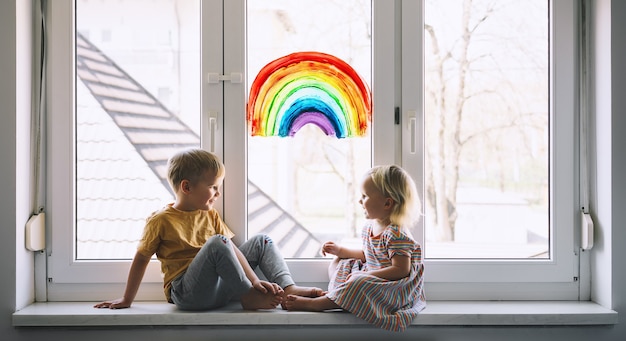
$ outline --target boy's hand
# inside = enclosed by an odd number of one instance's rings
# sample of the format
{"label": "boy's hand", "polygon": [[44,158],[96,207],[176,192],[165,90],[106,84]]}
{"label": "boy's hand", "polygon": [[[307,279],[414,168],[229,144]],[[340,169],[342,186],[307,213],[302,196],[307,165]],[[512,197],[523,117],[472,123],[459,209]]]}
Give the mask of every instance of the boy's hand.
{"label": "boy's hand", "polygon": [[282,295],[284,291],[283,290],[278,284],[260,280],[253,283],[252,283],[254,288],[258,291],[259,291],[263,293],[267,293],[269,292],[275,295]]}
{"label": "boy's hand", "polygon": [[127,302],[124,298],[120,298],[115,300],[109,301],[105,301],[94,305],[94,308],[102,308],[119,309],[128,308],[131,306],[131,302]]}

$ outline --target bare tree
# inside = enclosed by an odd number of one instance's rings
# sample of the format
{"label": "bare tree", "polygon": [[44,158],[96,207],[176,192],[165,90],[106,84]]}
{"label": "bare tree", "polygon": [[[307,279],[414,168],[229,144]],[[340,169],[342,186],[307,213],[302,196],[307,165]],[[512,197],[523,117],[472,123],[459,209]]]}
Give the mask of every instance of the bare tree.
{"label": "bare tree", "polygon": [[[497,178],[500,189],[504,189],[510,180],[506,172],[510,168],[507,162],[509,153],[532,154],[528,148],[513,146],[505,140],[514,133],[523,141],[531,140],[536,131],[527,128],[536,126],[540,133],[544,128],[540,121],[546,112],[523,112],[527,106],[520,104],[520,85],[512,84],[510,67],[527,68],[538,74],[546,74],[542,62],[537,62],[543,55],[533,55],[532,49],[522,43],[515,43],[504,32],[493,32],[493,21],[504,21],[500,14],[507,11],[506,4],[500,1],[462,0],[462,10],[449,11],[459,15],[460,30],[453,41],[439,31],[453,18],[446,17],[447,23],[425,23],[425,30],[430,52],[426,86],[429,105],[426,115],[428,116],[426,162],[426,204],[436,231],[436,241],[454,241],[457,218],[457,195],[461,170],[463,162],[478,156],[483,159],[473,163],[499,163]],[[502,67],[502,49],[514,49],[516,54],[530,57],[525,60]],[[445,6],[441,1],[431,2],[432,7]],[[524,90],[535,93],[542,91],[531,87]]]}

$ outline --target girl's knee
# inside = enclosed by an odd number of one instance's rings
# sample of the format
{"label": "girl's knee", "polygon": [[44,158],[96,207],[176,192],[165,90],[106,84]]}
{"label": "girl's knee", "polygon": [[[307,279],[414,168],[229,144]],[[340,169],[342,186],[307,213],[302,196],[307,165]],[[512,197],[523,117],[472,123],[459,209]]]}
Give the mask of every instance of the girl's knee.
{"label": "girl's knee", "polygon": [[370,278],[367,274],[360,272],[353,272],[350,276],[348,280],[348,282],[352,282],[352,285],[359,286],[364,285],[362,284],[366,283],[370,282]]}
{"label": "girl's knee", "polygon": [[333,272],[337,269],[340,259],[338,257],[334,257],[332,261],[329,264],[328,271]]}

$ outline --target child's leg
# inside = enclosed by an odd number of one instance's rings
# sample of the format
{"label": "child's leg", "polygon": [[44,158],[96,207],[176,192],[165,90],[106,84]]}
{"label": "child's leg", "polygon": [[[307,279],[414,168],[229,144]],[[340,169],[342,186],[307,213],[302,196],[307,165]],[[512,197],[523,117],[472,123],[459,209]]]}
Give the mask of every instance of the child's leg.
{"label": "child's leg", "polygon": [[338,266],[340,260],[338,257],[334,257],[330,264],[329,265],[328,272],[328,276],[329,278],[333,278],[337,270],[337,266]]}
{"label": "child's leg", "polygon": [[255,235],[242,244],[239,248],[242,253],[246,258],[253,269],[258,266],[269,282],[277,283],[280,287],[284,289],[286,294],[291,294],[303,296],[316,297],[323,294],[320,288],[296,286],[286,263],[282,255],[270,237],[266,235]]}
{"label": "child's leg", "polygon": [[294,295],[288,295],[283,302],[282,305],[286,310],[295,311],[313,311],[320,312],[325,310],[334,309],[339,309],[340,307],[334,302],[325,296],[315,297],[313,298],[309,297],[305,297]]}
{"label": "child's leg", "polygon": [[230,240],[222,235],[217,235],[210,238],[197,254],[185,273],[172,282],[171,296],[173,301],[180,309],[195,310],[213,309],[226,305],[232,297],[242,295],[253,289],[242,268],[238,261]]}
{"label": "child's leg", "polygon": [[289,270],[280,252],[274,244],[270,237],[265,235],[255,235],[239,246],[239,249],[249,262],[250,266],[254,269],[258,266],[268,281],[276,283],[283,288],[294,284]]}

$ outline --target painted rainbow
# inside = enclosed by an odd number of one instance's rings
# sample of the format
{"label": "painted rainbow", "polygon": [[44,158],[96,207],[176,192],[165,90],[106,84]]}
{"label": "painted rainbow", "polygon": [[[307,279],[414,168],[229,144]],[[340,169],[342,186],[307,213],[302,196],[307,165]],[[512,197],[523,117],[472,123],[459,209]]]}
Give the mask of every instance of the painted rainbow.
{"label": "painted rainbow", "polygon": [[320,128],[326,135],[340,138],[364,136],[371,121],[372,109],[371,93],[367,85],[352,67],[342,60],[334,56],[318,52],[297,52],[272,61],[260,70],[251,87],[247,111],[247,117],[251,136],[294,136],[304,125],[313,124]]}

